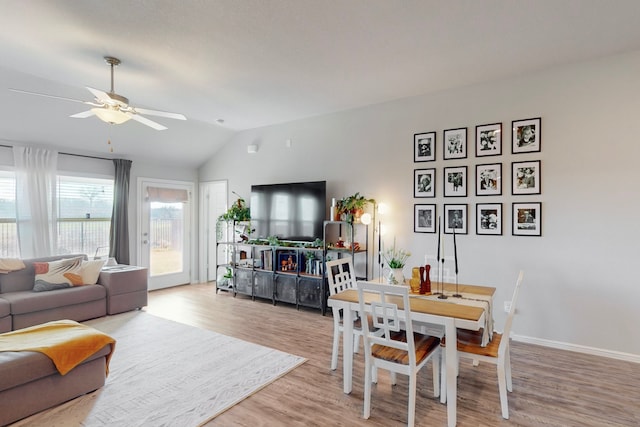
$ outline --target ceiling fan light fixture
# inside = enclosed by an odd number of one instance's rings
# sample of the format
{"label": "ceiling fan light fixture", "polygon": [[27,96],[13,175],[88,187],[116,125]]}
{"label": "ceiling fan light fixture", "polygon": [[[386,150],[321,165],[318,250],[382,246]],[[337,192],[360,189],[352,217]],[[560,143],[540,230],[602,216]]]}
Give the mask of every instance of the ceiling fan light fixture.
{"label": "ceiling fan light fixture", "polygon": [[131,119],[131,116],[120,111],[115,109],[111,109],[95,107],[90,110],[101,120],[107,123],[114,124],[121,124]]}

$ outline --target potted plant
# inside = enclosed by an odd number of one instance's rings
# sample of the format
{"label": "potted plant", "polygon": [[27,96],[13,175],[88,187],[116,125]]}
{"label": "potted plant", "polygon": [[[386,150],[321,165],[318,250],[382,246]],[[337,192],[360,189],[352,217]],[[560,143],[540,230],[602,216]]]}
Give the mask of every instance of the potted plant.
{"label": "potted plant", "polygon": [[344,197],[337,202],[338,212],[344,220],[350,223],[358,222],[367,204],[375,204],[375,200],[366,198],[357,192],[353,195]]}
{"label": "potted plant", "polygon": [[403,284],[404,280],[403,269],[408,259],[411,255],[410,252],[403,249],[396,249],[395,237],[394,239],[394,243],[392,247],[383,252],[382,256],[390,271],[386,281],[391,284]]}
{"label": "potted plant", "polygon": [[[217,218],[216,227],[216,233],[218,240],[222,239],[221,223],[228,221],[251,221],[250,207],[246,206],[246,201],[242,198],[238,198],[236,202],[232,204],[230,208],[225,213],[221,215]],[[252,232],[249,225],[247,234],[249,234]],[[244,235],[243,240],[246,240],[245,237]]]}

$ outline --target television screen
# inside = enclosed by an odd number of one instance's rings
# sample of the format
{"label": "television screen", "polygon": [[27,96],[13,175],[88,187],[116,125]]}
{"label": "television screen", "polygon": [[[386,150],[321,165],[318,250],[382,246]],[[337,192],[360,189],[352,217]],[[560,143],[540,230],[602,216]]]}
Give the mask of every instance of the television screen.
{"label": "television screen", "polygon": [[251,186],[250,208],[251,212],[251,223],[255,230],[251,237],[262,239],[276,235],[280,240],[303,241],[312,241],[323,236],[323,222],[326,217],[326,181],[311,182],[256,185]]}

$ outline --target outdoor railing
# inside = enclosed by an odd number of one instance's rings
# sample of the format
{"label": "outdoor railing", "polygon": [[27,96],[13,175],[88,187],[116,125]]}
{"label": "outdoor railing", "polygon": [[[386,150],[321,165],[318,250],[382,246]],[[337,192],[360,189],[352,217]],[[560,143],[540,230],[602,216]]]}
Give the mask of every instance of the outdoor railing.
{"label": "outdoor railing", "polygon": [[[107,256],[109,251],[110,218],[69,218],[65,219],[58,219],[57,254],[75,254],[79,253],[86,254],[90,257],[99,256]],[[153,219],[151,223],[152,249],[181,249],[182,240],[179,233],[183,230],[181,220],[169,219]],[[12,218],[0,218],[0,257],[11,258],[20,257],[17,234],[16,220]]]}

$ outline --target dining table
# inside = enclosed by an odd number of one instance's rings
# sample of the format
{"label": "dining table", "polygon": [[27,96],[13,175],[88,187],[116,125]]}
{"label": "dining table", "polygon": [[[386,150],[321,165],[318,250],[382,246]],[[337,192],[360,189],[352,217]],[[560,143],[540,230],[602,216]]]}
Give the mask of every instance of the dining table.
{"label": "dining table", "polygon": [[[433,325],[443,329],[443,335],[448,343],[457,343],[457,328],[477,331],[483,329],[488,335],[484,341],[490,341],[493,328],[492,310],[495,287],[432,282],[432,292],[424,294],[409,292],[410,297],[409,301],[412,322]],[[347,394],[352,392],[353,352],[344,350],[353,348],[353,329],[354,317],[360,309],[357,289],[348,289],[328,297],[328,306],[343,309],[343,392]],[[457,345],[448,345],[444,347],[445,353],[447,418],[449,427],[455,426],[457,422]],[[374,296],[365,294],[365,303],[370,302]],[[385,279],[373,279],[371,283],[384,283]],[[400,303],[397,310],[404,311]],[[405,283],[397,286],[409,286]],[[371,307],[365,304],[365,310]],[[446,298],[440,296],[445,294]]]}

